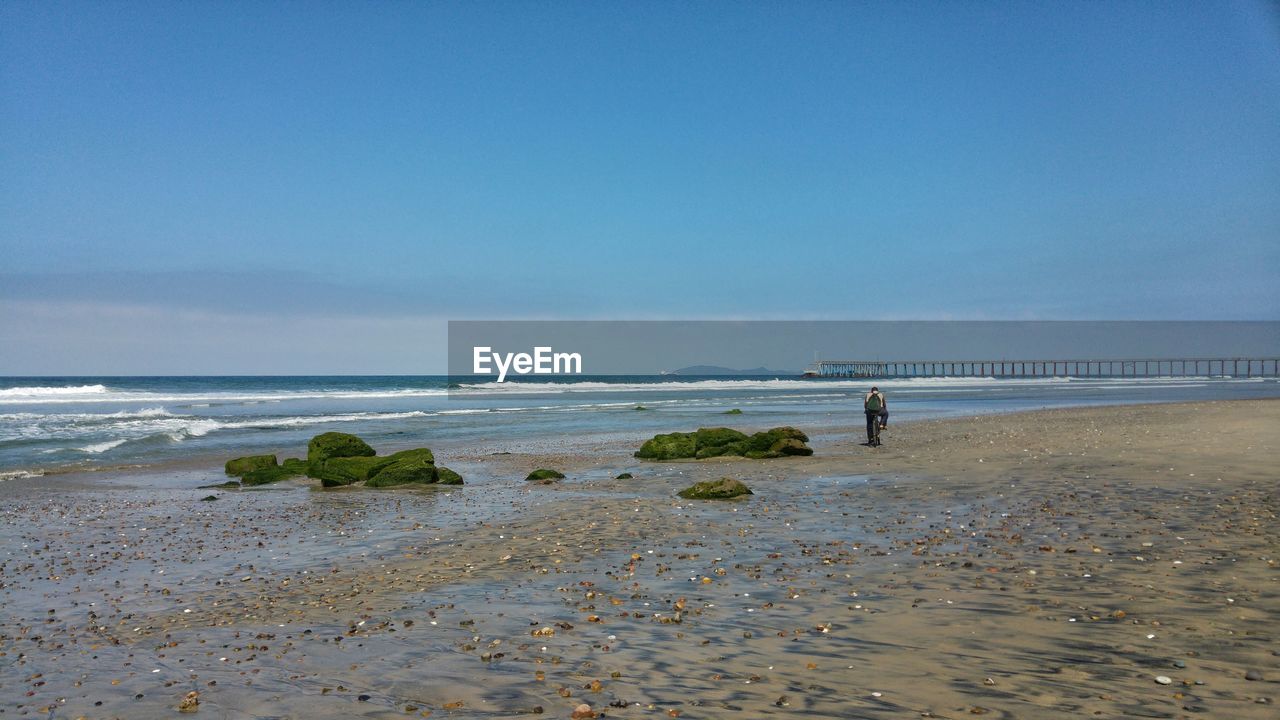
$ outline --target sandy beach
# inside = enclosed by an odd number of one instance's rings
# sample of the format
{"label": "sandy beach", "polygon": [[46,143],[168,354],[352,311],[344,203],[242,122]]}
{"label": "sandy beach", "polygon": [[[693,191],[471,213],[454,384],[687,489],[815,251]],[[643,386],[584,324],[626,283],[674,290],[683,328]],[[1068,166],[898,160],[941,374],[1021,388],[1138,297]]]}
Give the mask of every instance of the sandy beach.
{"label": "sandy beach", "polygon": [[[0,714],[6,717],[169,718],[188,693],[198,693],[197,718],[569,717],[583,703],[601,717],[1273,718],[1280,698],[1278,489],[1280,400],[1074,408],[893,425],[880,449],[861,446],[861,428],[807,426],[815,456],[756,461],[643,462],[630,457],[644,437],[624,438],[588,453],[468,452],[465,447],[432,447],[468,480],[460,489],[319,491],[302,480],[245,492],[197,489],[221,477],[217,467],[22,478],[0,484],[3,511],[0,605]],[[674,492],[697,481],[727,476],[743,480],[756,495],[722,502],[680,500]],[[548,487],[522,481],[536,466],[561,468],[569,478]],[[757,429],[748,415],[733,419],[734,427]]]}

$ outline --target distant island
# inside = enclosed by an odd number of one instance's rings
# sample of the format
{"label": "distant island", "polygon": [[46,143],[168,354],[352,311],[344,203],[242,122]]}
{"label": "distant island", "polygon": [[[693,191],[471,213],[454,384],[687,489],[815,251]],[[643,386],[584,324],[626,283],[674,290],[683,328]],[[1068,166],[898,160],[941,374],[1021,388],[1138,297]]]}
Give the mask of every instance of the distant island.
{"label": "distant island", "polygon": [[762,367],[747,369],[735,369],[721,366],[707,365],[695,365],[672,371],[665,371],[663,375],[677,375],[716,376],[720,375],[731,376],[800,376],[800,371],[780,370],[775,370]]}

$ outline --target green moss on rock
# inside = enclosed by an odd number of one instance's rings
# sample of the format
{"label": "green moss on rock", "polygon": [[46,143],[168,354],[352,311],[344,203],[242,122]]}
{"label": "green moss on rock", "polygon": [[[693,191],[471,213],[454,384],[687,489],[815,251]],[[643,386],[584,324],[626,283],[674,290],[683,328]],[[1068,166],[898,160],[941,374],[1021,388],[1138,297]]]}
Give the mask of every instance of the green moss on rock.
{"label": "green moss on rock", "polygon": [[437,470],[437,484],[444,485],[460,485],[464,484],[463,478],[457,472],[445,467],[439,467]]}
{"label": "green moss on rock", "polygon": [[332,487],[349,485],[367,480],[385,464],[387,458],[365,457],[333,457],[326,460],[308,463],[306,474],[312,478],[320,480],[325,487]]}
{"label": "green moss on rock", "polygon": [[385,457],[386,464],[413,461],[428,464],[434,464],[435,460],[432,451],[426,448],[418,448],[398,452]]}
{"label": "green moss on rock", "polygon": [[289,470],[297,475],[306,475],[307,461],[296,458],[288,458],[281,463],[282,467]]}
{"label": "green moss on rock", "polygon": [[665,460],[692,458],[702,459],[724,456],[741,456],[753,459],[763,459],[781,457],[785,455],[812,455],[812,450],[805,444],[808,439],[804,433],[792,427],[781,427],[749,435],[727,428],[703,428],[693,433],[673,433],[656,436],[643,444],[635,454],[638,459]]}
{"label": "green moss on rock", "polygon": [[366,487],[388,487],[409,484],[432,484],[437,482],[438,472],[434,464],[434,457],[429,449],[422,448],[396,453],[375,463],[366,477]]}
{"label": "green moss on rock", "polygon": [[770,451],[782,455],[812,456],[813,450],[800,440],[793,438],[787,438],[776,441],[770,448]]}
{"label": "green moss on rock", "polygon": [[741,454],[740,448],[742,443],[748,439],[746,435],[738,431],[722,427],[720,428],[701,428],[694,433],[694,437],[696,449],[695,457],[702,458]]}
{"label": "green moss on rock", "polygon": [[633,475],[628,472],[624,472],[618,475],[614,478],[619,480],[626,479],[632,479]]}
{"label": "green moss on rock", "polygon": [[677,493],[681,498],[690,499],[730,499],[753,494],[751,490],[740,481],[730,478],[721,478],[720,480],[700,482]]}
{"label": "green moss on rock", "polygon": [[293,467],[279,466],[272,466],[254,470],[242,476],[242,485],[247,486],[254,486],[268,484],[305,474]]}
{"label": "green moss on rock", "polygon": [[739,415],[744,414],[742,410],[737,408],[733,408],[724,412],[723,414],[730,415]]}
{"label": "green moss on rock", "polygon": [[369,457],[377,454],[374,449],[357,436],[348,433],[328,432],[313,437],[308,446],[307,460],[309,464],[326,461],[332,458],[361,457]]}
{"label": "green moss on rock", "polygon": [[275,455],[257,455],[241,457],[229,460],[225,463],[225,473],[230,476],[242,476],[253,471],[277,466],[277,459]]}
{"label": "green moss on rock", "polygon": [[544,481],[559,480],[565,478],[564,474],[558,471],[544,468],[545,469],[538,469],[528,474],[525,481]]}
{"label": "green moss on rock", "polygon": [[693,433],[671,433],[669,434],[660,434],[643,444],[639,451],[635,452],[635,457],[644,459],[665,460],[694,457],[697,451]]}

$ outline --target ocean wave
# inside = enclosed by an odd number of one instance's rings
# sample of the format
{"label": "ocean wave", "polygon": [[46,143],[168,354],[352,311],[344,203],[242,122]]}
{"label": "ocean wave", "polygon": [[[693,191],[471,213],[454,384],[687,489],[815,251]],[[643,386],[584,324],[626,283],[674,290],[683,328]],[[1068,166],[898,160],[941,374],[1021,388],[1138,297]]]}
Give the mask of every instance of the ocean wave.
{"label": "ocean wave", "polygon": [[92,454],[101,453],[119,446],[129,441],[128,437],[89,445],[81,447],[75,449],[79,451]]}
{"label": "ocean wave", "polygon": [[105,386],[98,385],[81,388],[101,388],[94,391],[80,391],[76,388],[46,388],[57,392],[42,394],[11,392],[17,390],[33,390],[38,388],[14,388],[0,392],[0,405],[72,404],[77,403],[103,404],[108,403],[166,403],[190,407],[206,407],[212,404],[252,404],[298,400],[367,400],[446,396],[449,392],[444,389],[407,389],[362,391],[356,390],[304,390],[281,392],[242,392],[168,393],[141,391],[108,390]]}
{"label": "ocean wave", "polygon": [[7,400],[11,398],[62,398],[67,396],[100,395],[108,392],[107,386],[99,384],[92,385],[70,386],[22,386],[4,389],[0,390],[0,400]]}
{"label": "ocean wave", "polygon": [[[99,454],[128,443],[151,442],[175,443],[225,430],[272,430],[334,423],[391,421],[439,414],[423,411],[367,412],[304,416],[217,418],[177,415],[165,412],[114,413],[97,415],[71,414],[41,416],[33,413],[11,414],[0,418],[11,422],[0,424],[0,442],[15,441],[93,442],[60,449]],[[25,422],[20,424],[12,422],[16,418]],[[42,452],[59,452],[57,448]]]}
{"label": "ocean wave", "polygon": [[18,479],[43,476],[45,472],[41,470],[15,470],[11,471],[0,471],[0,482],[13,479]]}

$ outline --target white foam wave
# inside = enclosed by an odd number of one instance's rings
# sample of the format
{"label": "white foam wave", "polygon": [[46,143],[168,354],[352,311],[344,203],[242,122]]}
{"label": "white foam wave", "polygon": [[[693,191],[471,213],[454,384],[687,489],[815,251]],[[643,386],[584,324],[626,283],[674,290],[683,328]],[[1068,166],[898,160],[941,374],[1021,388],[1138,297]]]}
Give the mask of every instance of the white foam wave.
{"label": "white foam wave", "polygon": [[[251,404],[297,400],[372,400],[446,396],[449,392],[444,389],[408,389],[365,391],[343,390],[306,390],[282,392],[172,393],[161,393],[145,391],[109,391],[101,385],[83,388],[101,388],[101,391],[69,392],[57,392],[45,394],[12,393],[0,390],[0,404],[21,405],[67,403],[163,403],[180,404],[190,407],[200,407],[212,404]],[[15,388],[9,390],[30,390],[34,388]]]}
{"label": "white foam wave", "polygon": [[17,399],[28,398],[40,399],[45,398],[63,398],[69,396],[101,395],[107,392],[107,387],[100,384],[92,385],[70,386],[21,386],[0,390],[0,399],[7,400],[11,398]]}
{"label": "white foam wave", "polygon": [[98,454],[119,446],[130,440],[126,438],[83,446],[76,449],[82,452],[94,454]]}
{"label": "white foam wave", "polygon": [[18,479],[43,476],[45,473],[39,470],[18,470],[14,471],[0,471],[0,482],[13,479]]}

